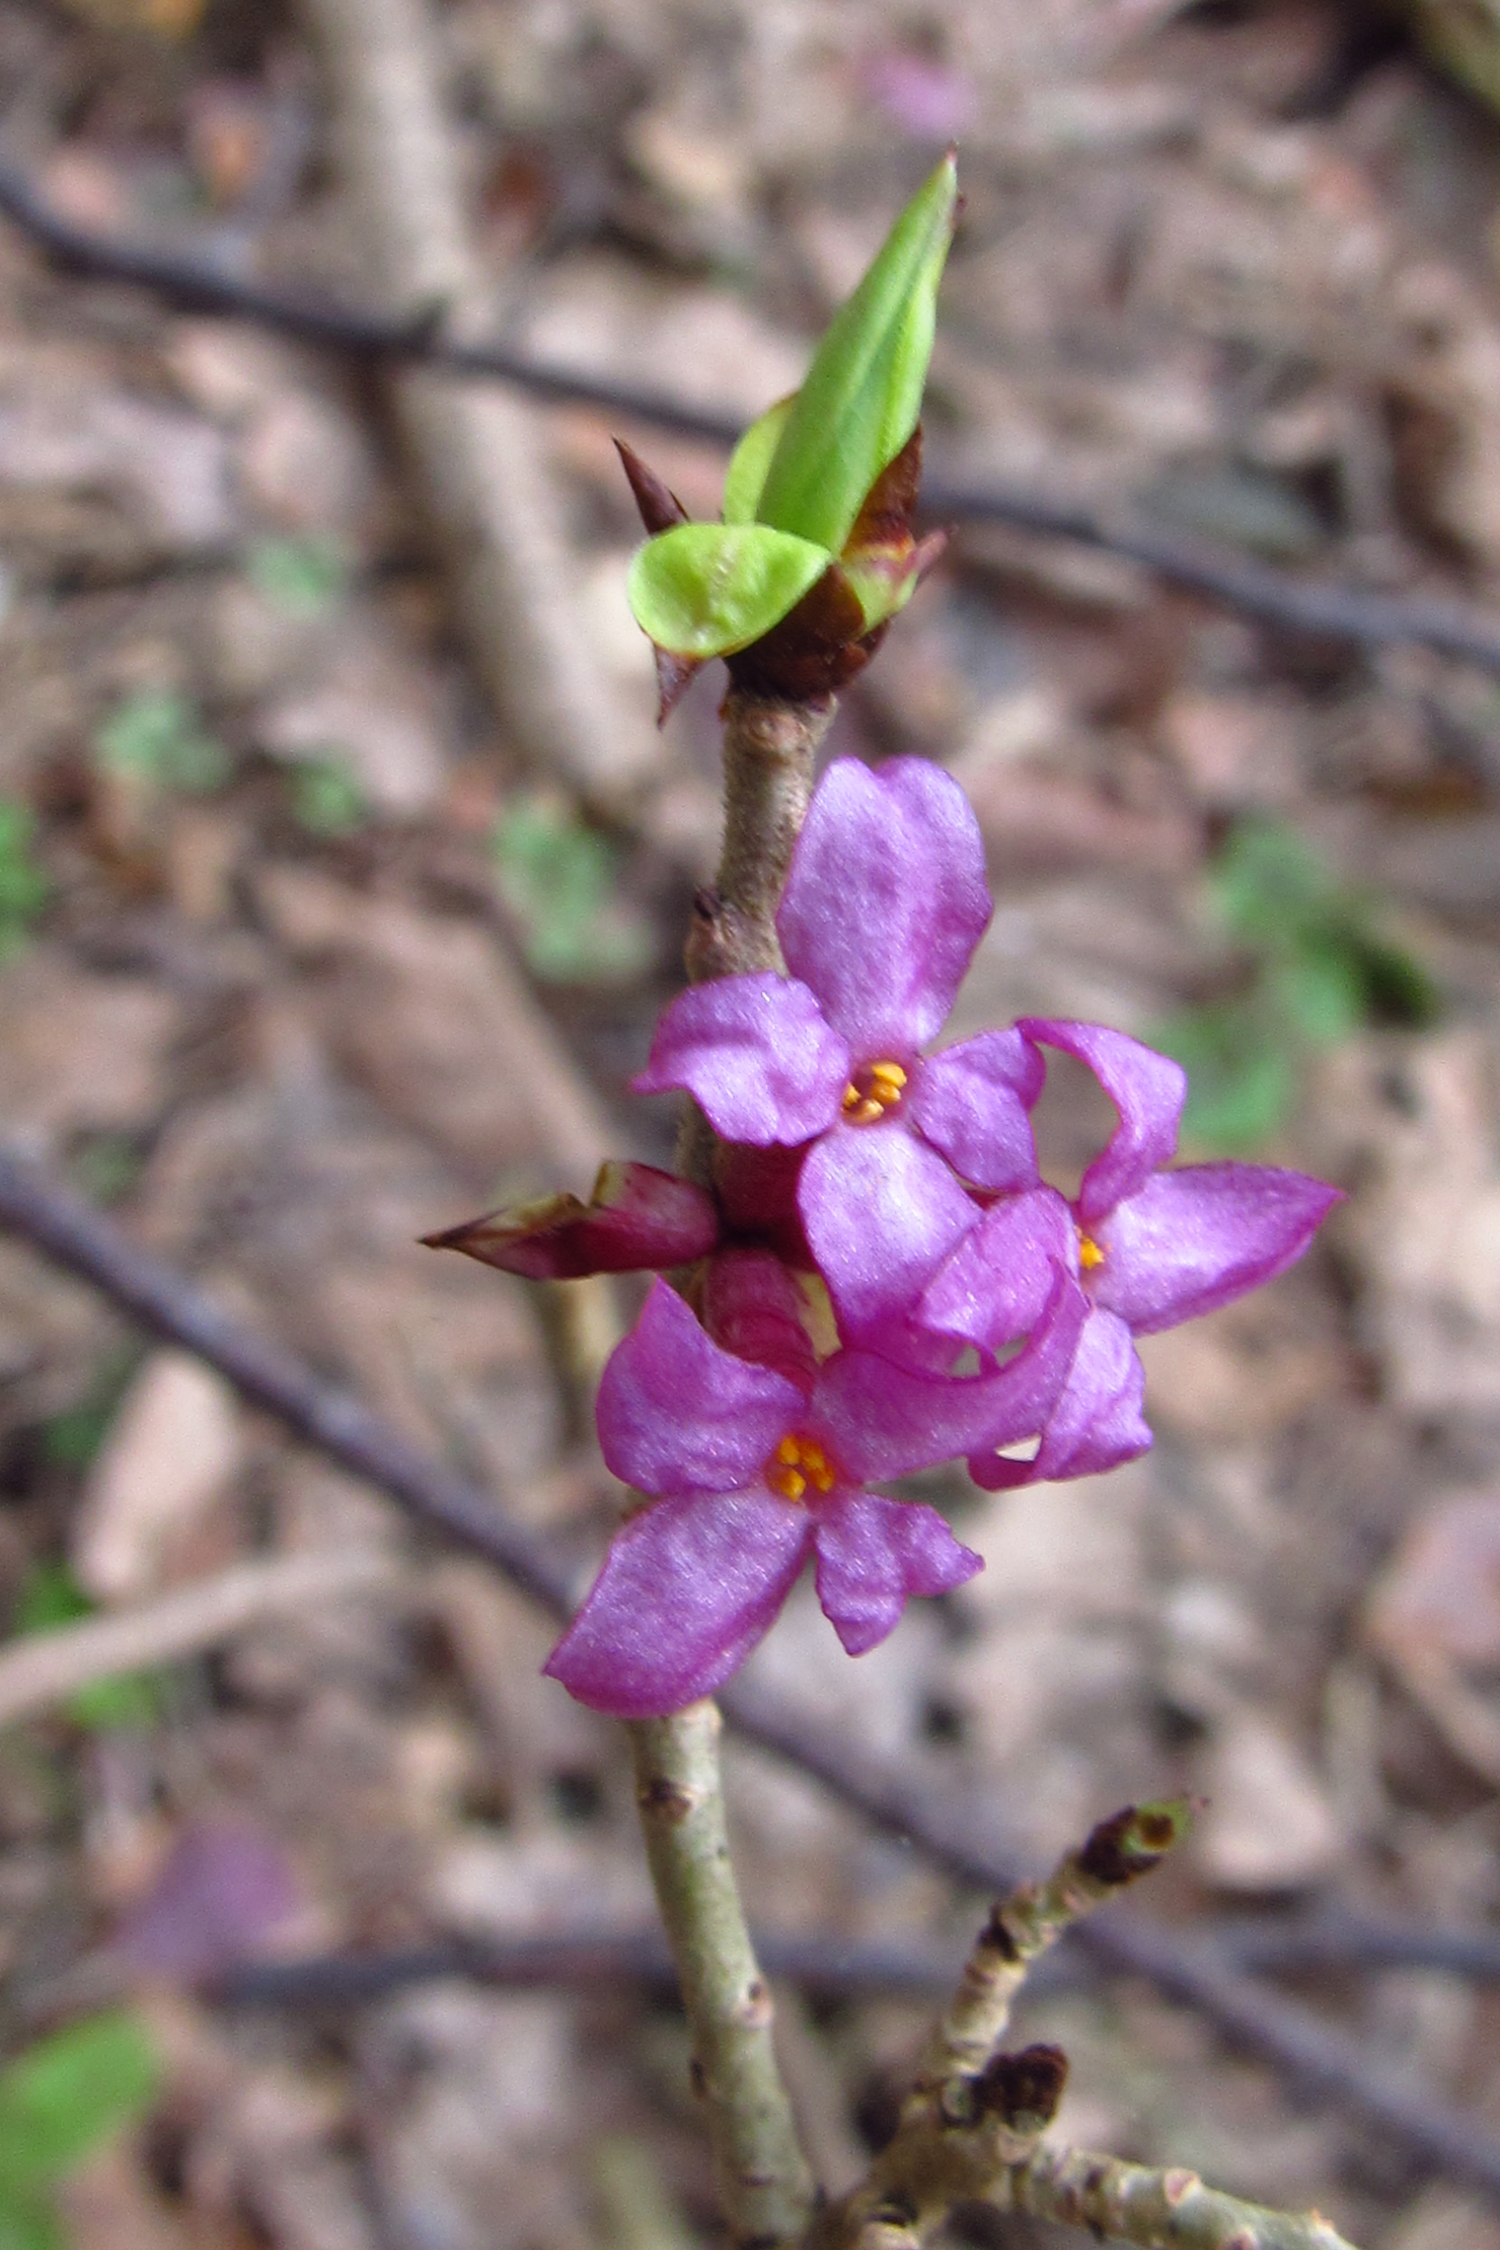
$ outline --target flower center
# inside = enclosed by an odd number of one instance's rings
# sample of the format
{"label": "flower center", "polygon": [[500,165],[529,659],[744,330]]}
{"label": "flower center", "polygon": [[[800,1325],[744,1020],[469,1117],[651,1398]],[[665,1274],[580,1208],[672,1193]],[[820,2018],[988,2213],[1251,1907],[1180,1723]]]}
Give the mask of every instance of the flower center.
{"label": "flower center", "polygon": [[1077,1229],[1080,1267],[1085,1271],[1094,1269],[1106,1263],[1106,1254],[1103,1248],[1089,1235],[1081,1229]]}
{"label": "flower center", "polygon": [[765,1470],[766,1481],[771,1489],[790,1501],[802,1501],[810,1484],[818,1494],[827,1494],[834,1488],[835,1474],[821,1445],[811,1438],[797,1434],[789,1434],[781,1440]]}
{"label": "flower center", "polygon": [[879,1121],[888,1110],[898,1105],[907,1082],[907,1071],[894,1061],[882,1060],[860,1067],[846,1087],[842,1101],[842,1113],[850,1123],[867,1124]]}

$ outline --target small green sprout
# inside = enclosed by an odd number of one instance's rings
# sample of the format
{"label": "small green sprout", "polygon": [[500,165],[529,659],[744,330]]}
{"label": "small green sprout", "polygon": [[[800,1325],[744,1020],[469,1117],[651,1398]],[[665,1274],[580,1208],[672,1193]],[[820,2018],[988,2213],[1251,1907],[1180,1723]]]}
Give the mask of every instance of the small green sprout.
{"label": "small green sprout", "polygon": [[102,725],[95,736],[95,755],[106,768],[155,788],[187,794],[209,794],[221,788],[230,776],[232,762],[225,746],[204,729],[192,704],[177,692],[148,689],[130,693]]}
{"label": "small green sprout", "polygon": [[1420,1027],[1436,1019],[1441,1001],[1432,980],[1410,953],[1382,933],[1377,903],[1341,882],[1295,829],[1274,820],[1252,817],[1235,826],[1212,878],[1211,897],[1221,921],[1253,957],[1253,971],[1242,992],[1179,1013],[1152,1033],[1152,1042],[1175,1057],[1189,1073],[1190,1089],[1183,1119],[1184,1134],[1201,1146],[1231,1152],[1252,1149],[1273,1136],[1289,1117],[1296,1103],[1301,1063],[1310,1052],[1338,1044],[1368,1022]]}
{"label": "small green sprout", "polygon": [[520,796],[507,806],[496,825],[492,846],[498,891],[520,926],[527,962],[537,976],[556,982],[619,981],[641,973],[649,964],[652,947],[644,926],[626,914],[617,897],[617,853],[607,838],[582,822],[566,802],[544,792]]}
{"label": "small green sprout", "polygon": [[[958,202],[955,161],[950,152],[903,211],[864,279],[826,331],[799,392],[774,406],[745,432],[728,467],[721,523],[689,523],[665,490],[627,464],[653,538],[635,555],[627,585],[633,613],[663,656],[682,665],[740,653],[763,639],[834,572],[838,606],[818,622],[822,640],[851,643],[872,634],[907,602],[932,549],[917,547],[906,524],[915,495],[920,407],[933,341],[937,290],[953,232]],[[883,483],[911,448],[910,473],[885,492]]]}
{"label": "small green sprout", "polygon": [[0,961],[22,948],[30,925],[43,909],[50,894],[50,880],[34,859],[35,820],[29,808],[18,800],[0,797]]}
{"label": "small green sprout", "polygon": [[299,761],[292,771],[292,812],[299,825],[314,836],[333,837],[349,834],[363,826],[369,816],[369,805],[358,779],[344,759],[332,752],[326,756]]}
{"label": "small green sprout", "polygon": [[5,2250],[65,2250],[53,2200],[56,2187],[111,2136],[144,2114],[158,2097],[162,2069],[145,2025],[127,2011],[117,2010],[71,2024],[32,2043],[0,2072],[0,2245]]}
{"label": "small green sprout", "polygon": [[254,587],[267,601],[290,616],[312,619],[324,614],[341,600],[349,583],[347,561],[337,542],[315,536],[265,538],[254,543],[247,558],[247,573]]}

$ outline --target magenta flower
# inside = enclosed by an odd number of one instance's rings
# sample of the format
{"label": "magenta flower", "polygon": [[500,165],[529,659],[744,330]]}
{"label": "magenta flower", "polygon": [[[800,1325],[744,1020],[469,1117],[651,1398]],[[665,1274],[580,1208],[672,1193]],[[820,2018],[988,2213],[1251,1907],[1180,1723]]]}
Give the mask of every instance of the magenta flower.
{"label": "magenta flower", "polygon": [[1037,1050],[1015,1030],[983,1033],[925,1060],[922,1052],[940,1030],[992,911],[977,820],[957,783],[925,759],[897,759],[874,773],[853,759],[834,762],[816,792],[794,856],[776,924],[790,976],[759,974],[726,979],[683,992],[662,1017],[638,1091],[687,1090],[726,1142],[807,1147],[796,1202],[811,1255],[828,1286],[845,1341],[895,1348],[919,1291],[980,1216],[964,1182],[993,1193],[1031,1188],[1038,1179],[1029,1113],[1045,1075]]}
{"label": "magenta flower", "polygon": [[1141,1410],[1145,1374],[1131,1339],[1204,1314],[1275,1277],[1302,1254],[1340,1192],[1297,1171],[1228,1161],[1162,1169],[1174,1152],[1187,1081],[1180,1066],[1121,1033],[1087,1024],[1027,1018],[1016,1027],[1028,1043],[1057,1047],[1090,1067],[1119,1112],[1119,1126],[1086,1172],[1073,1205],[1044,1187],[996,1201],[925,1290],[917,1318],[943,1338],[993,1351],[1035,1322],[1058,1265],[1076,1274],[1090,1303],[1072,1366],[1031,1462],[977,1454],[967,1463],[972,1477],[987,1489],[1095,1473],[1131,1458],[1153,1442]]}
{"label": "magenta flower", "polygon": [[1033,1434],[1044,1423],[1075,1349],[1085,1310],[1081,1291],[1060,1269],[1025,1351],[996,1373],[957,1380],[911,1372],[862,1351],[844,1350],[817,1366],[796,1314],[796,1284],[769,1253],[741,1252],[715,1261],[720,1320],[743,1346],[756,1339],[775,1365],[735,1356],[715,1342],[668,1284],[657,1282],[636,1327],[612,1355],[601,1385],[596,1416],[604,1457],[614,1474],[655,1498],[617,1533],[593,1588],[544,1668],[585,1705],[622,1717],[660,1716],[716,1689],[768,1630],[810,1554],[821,1605],[851,1655],[873,1648],[894,1628],[909,1597],[956,1588],[982,1567],[932,1508],[870,1492],[864,1485]]}
{"label": "magenta flower", "polygon": [[989,1450],[969,1458],[969,1476],[988,1491],[1068,1476],[1092,1476],[1146,1451],[1152,1436],[1139,1408],[1146,1377],[1132,1339],[1197,1317],[1270,1280],[1300,1257],[1338,1198],[1338,1188],[1264,1163],[1189,1163],[1167,1173],[1187,1090],[1185,1070],[1119,1030],[1026,1016],[1016,1029],[1030,1046],[1056,1046],[1091,1069],[1120,1114],[1120,1123],[1087,1170],[1072,1205],[1053,1188],[1036,1188],[996,1201],[923,1293],[917,1320],[947,1341],[995,1351],[1035,1322],[1059,1264],[1081,1281],[1089,1306],[1074,1358],[1033,1460],[1004,1460]]}

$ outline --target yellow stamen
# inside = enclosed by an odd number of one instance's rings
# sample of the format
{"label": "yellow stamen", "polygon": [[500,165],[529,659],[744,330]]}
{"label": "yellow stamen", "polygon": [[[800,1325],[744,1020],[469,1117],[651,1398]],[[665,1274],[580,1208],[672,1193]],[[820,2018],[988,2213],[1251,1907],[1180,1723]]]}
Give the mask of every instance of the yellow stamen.
{"label": "yellow stamen", "polygon": [[1078,1237],[1080,1266],[1086,1271],[1094,1269],[1106,1262],[1106,1253],[1092,1237],[1079,1230]]}
{"label": "yellow stamen", "polygon": [[811,1438],[793,1434],[781,1439],[766,1471],[766,1481],[772,1489],[789,1501],[796,1502],[804,1498],[810,1484],[820,1494],[828,1494],[836,1483],[835,1472],[820,1444]]}
{"label": "yellow stamen", "polygon": [[890,1109],[898,1105],[909,1077],[904,1067],[894,1061],[882,1060],[862,1067],[846,1087],[842,1101],[843,1114],[851,1123],[864,1124],[876,1122]]}

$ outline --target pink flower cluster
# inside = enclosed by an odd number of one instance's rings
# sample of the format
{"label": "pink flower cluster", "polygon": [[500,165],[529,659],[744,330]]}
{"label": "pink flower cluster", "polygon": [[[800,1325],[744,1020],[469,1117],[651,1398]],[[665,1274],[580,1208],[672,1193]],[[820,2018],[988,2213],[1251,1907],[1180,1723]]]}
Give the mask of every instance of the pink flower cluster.
{"label": "pink flower cluster", "polygon": [[[847,1651],[861,1654],[892,1631],[908,1597],[956,1588],[982,1566],[931,1507],[870,1491],[873,1484],[959,1457],[986,1488],[1100,1472],[1149,1447],[1135,1337],[1204,1313],[1277,1274],[1304,1251],[1337,1191],[1293,1171],[1228,1162],[1169,1168],[1187,1083],[1179,1066],[1121,1033],[1077,1022],[1029,1019],[929,1054],[992,912],[977,822],[959,786],[930,762],[901,758],[876,771],[846,759],[827,770],[799,841],[776,923],[789,975],[742,975],[684,991],[665,1011],[637,1090],[689,1092],[720,1137],[712,1192],[638,1165],[608,1166],[590,1207],[569,1199],[488,1222],[484,1244],[448,1238],[518,1272],[679,1269],[679,1288],[659,1280],[601,1382],[596,1421],[608,1467],[652,1501],[626,1524],[546,1669],[587,1705],[626,1717],[665,1713],[721,1685],[766,1631],[810,1555],[820,1601]],[[1119,1123],[1070,1202],[1041,1180],[1031,1122],[1050,1046],[1087,1065],[1115,1106]]]}

